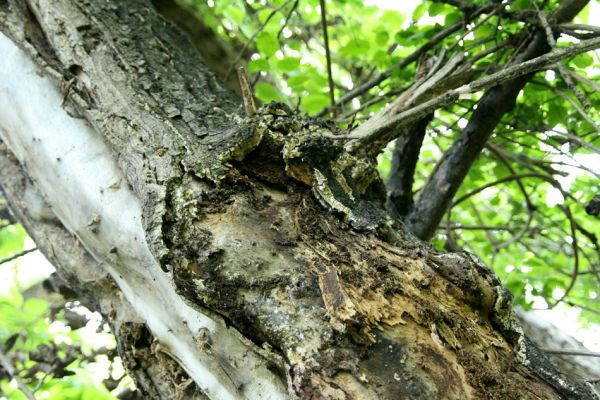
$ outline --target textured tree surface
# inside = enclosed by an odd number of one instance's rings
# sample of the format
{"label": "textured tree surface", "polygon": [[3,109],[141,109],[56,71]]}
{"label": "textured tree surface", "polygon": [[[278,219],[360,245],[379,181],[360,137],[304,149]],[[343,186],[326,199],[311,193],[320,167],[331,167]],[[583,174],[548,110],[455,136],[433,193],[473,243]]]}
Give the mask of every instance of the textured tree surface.
{"label": "textured tree surface", "polygon": [[270,104],[251,118],[243,117],[241,102],[212,75],[186,37],[156,14],[151,5],[141,0],[121,1],[0,1],[0,51],[4,58],[0,63],[0,133],[2,140],[0,184],[15,213],[59,271],[58,284],[102,313],[112,325],[121,355],[141,391],[154,398],[192,397],[218,399],[332,399],[595,398],[588,389],[564,378],[523,335],[511,308],[511,296],[488,268],[468,253],[442,254],[408,234],[385,210],[385,191],[369,158],[346,152],[329,123],[300,117],[282,105]]}

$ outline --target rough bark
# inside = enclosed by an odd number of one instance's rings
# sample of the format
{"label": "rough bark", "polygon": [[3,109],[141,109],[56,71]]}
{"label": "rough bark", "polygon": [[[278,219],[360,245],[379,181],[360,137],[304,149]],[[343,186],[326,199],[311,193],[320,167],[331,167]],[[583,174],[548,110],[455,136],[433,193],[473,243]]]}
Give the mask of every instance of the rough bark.
{"label": "rough bark", "polygon": [[[152,3],[160,14],[173,23],[187,35],[198,51],[202,56],[204,61],[219,78],[226,81],[227,86],[239,94],[240,90],[239,82],[236,77],[236,74],[231,74],[227,77],[227,73],[231,65],[235,63],[238,51],[227,43],[208,27],[204,23],[196,14],[196,12],[189,6],[180,1],[172,0],[153,0]],[[248,58],[252,54],[243,54]],[[247,50],[246,53],[252,53]]]}
{"label": "rough bark", "polygon": [[[280,104],[261,109],[253,119],[241,119],[239,100],[221,86],[195,53],[194,48],[144,1],[110,2],[62,0],[0,3],[0,107],[0,135],[7,148],[1,155],[1,184],[11,205],[70,287],[111,320],[123,357],[141,389],[151,397],[173,398],[184,372],[169,373],[177,363],[196,384],[197,398],[226,399],[329,398],[333,399],[594,398],[589,390],[564,378],[523,335],[511,309],[511,297],[488,268],[468,254],[441,254],[405,233],[384,211],[382,186],[372,165],[343,151],[325,122],[298,118]],[[30,179],[58,220],[45,223],[29,215],[23,199],[23,179]]]}

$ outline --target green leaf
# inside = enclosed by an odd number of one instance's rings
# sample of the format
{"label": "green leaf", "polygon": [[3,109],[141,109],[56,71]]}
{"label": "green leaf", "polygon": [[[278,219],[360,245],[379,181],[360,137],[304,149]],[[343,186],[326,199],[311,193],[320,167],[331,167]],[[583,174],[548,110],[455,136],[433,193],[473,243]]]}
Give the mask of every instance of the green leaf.
{"label": "green leaf", "polygon": [[417,21],[420,19],[421,19],[425,12],[425,8],[424,4],[419,4],[414,10],[413,12],[413,16],[412,17],[413,21]]}
{"label": "green leaf", "polygon": [[269,57],[275,54],[280,47],[276,34],[272,34],[267,32],[261,32],[256,39],[256,44],[257,48],[263,56]]}
{"label": "green leaf", "polygon": [[405,16],[401,13],[397,11],[393,10],[384,10],[382,15],[380,19],[381,24],[394,28],[399,28],[405,20]]}
{"label": "green leaf", "polygon": [[592,56],[591,55],[586,53],[582,53],[573,58],[572,63],[574,64],[579,68],[586,68],[593,65],[594,64],[594,60]]}
{"label": "green leaf", "polygon": [[305,89],[305,84],[309,78],[305,75],[295,75],[297,76],[292,76],[288,78],[286,82],[289,87],[293,90],[297,92],[299,92]]}
{"label": "green leaf", "polygon": [[298,69],[300,65],[300,57],[284,57],[283,59],[279,60],[277,64],[277,68],[282,72],[291,72]]}
{"label": "green leaf", "polygon": [[445,5],[442,3],[434,3],[429,7],[428,12],[428,13],[430,16],[434,16],[439,15],[443,13],[445,9]]}
{"label": "green leaf", "polygon": [[280,100],[281,98],[277,90],[270,84],[264,82],[260,82],[255,85],[254,89],[256,96],[262,101],[266,103],[273,101]]}
{"label": "green leaf", "polygon": [[241,9],[235,5],[231,5],[224,10],[224,14],[226,18],[227,18],[237,25],[241,25],[243,23],[245,16],[245,12]]}
{"label": "green leaf", "polygon": [[309,114],[313,114],[320,111],[324,108],[329,105],[330,100],[328,95],[324,94],[312,94],[301,99],[301,105],[305,111]]}
{"label": "green leaf", "polygon": [[514,7],[516,11],[522,11],[530,8],[531,4],[530,0],[515,0],[513,4],[513,8]]}
{"label": "green leaf", "polygon": [[452,12],[445,17],[445,24],[446,26],[451,25],[457,22],[462,20],[462,14],[461,14],[457,12]]}
{"label": "green leaf", "polygon": [[390,37],[388,32],[386,31],[378,31],[376,34],[376,43],[381,46],[385,46],[388,42]]}
{"label": "green leaf", "polygon": [[261,72],[265,72],[270,70],[270,66],[268,61],[264,59],[257,59],[255,60],[251,60],[248,65],[248,72],[251,73]]}
{"label": "green leaf", "polygon": [[370,48],[369,42],[364,39],[358,38],[353,38],[348,41],[348,43],[340,49],[340,54],[347,56],[359,56],[364,55],[366,51]]}

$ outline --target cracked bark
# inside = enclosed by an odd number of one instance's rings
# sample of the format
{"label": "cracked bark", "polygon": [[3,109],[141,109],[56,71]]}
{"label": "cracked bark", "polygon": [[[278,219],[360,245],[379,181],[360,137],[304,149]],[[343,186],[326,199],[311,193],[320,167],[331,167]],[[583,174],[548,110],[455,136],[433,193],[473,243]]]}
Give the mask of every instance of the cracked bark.
{"label": "cracked bark", "polygon": [[[406,221],[408,228],[419,238],[426,240],[431,238],[444,215],[452,199],[460,187],[471,166],[487,142],[503,115],[510,111],[514,108],[516,99],[520,91],[534,75],[530,74],[512,80],[488,90],[480,100],[467,125],[462,131],[457,139],[436,167],[420,194],[413,208],[407,216]],[[558,23],[571,21],[589,1],[585,0],[570,0],[562,3],[552,16],[552,20]],[[517,57],[515,63],[531,59],[542,54],[550,49],[548,45],[543,32],[539,30],[521,55]]]}
{"label": "cracked bark", "polygon": [[[329,129],[325,123],[306,121],[279,108],[258,113],[261,119],[242,120],[239,99],[223,88],[198,57],[188,40],[160,18],[146,1],[106,2],[64,0],[0,3],[0,132],[6,147],[0,155],[0,180],[8,201],[69,286],[110,320],[129,371],[147,396],[160,398],[189,397],[220,399],[330,398],[335,399],[594,398],[587,388],[563,378],[523,336],[511,310],[511,297],[489,270],[469,254],[441,254],[403,233],[399,225],[387,224],[372,230],[356,230],[326,207],[357,215],[364,182],[350,177],[345,167],[368,169],[368,162],[353,159],[318,133]],[[30,179],[56,217],[45,222],[28,216],[22,179]],[[337,203],[337,190],[352,190],[357,207]],[[282,159],[276,139],[284,137],[288,151]],[[319,153],[321,143],[340,154]]]}

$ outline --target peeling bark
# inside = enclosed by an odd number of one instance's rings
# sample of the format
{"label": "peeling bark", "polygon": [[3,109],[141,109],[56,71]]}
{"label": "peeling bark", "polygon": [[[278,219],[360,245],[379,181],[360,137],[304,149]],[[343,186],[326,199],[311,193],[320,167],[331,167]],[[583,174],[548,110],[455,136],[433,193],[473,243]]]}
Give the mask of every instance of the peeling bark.
{"label": "peeling bark", "polygon": [[[0,3],[0,133],[4,145],[0,182],[12,207],[71,288],[84,297],[110,320],[129,370],[146,395],[163,399],[181,395],[215,399],[333,399],[594,398],[588,389],[563,378],[523,335],[511,308],[511,297],[491,271],[469,254],[441,254],[409,235],[384,210],[383,187],[369,161],[350,155],[331,137],[333,128],[323,121],[301,119],[279,104],[260,109],[254,118],[241,119],[239,99],[223,88],[197,56],[192,46],[144,1],[98,2],[65,0]],[[43,235],[45,224],[29,216],[22,200],[22,179],[30,179],[57,218],[55,232]],[[51,247],[58,236],[64,238],[59,249]]]}

